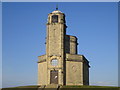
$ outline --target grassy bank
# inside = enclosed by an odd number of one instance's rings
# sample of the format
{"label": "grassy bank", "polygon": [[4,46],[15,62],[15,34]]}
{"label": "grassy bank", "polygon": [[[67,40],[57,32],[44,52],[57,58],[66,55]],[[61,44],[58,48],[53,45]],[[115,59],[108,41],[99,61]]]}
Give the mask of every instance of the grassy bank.
{"label": "grassy bank", "polygon": [[[120,90],[120,88],[116,87],[108,86],[62,86],[58,89],[61,90]],[[35,85],[37,86],[34,85],[32,86],[21,86],[8,88],[4,88],[1,90],[38,90],[38,87],[40,86]],[[49,89],[41,89],[44,90],[49,90]],[[50,90],[53,90],[51,88]]]}
{"label": "grassy bank", "polygon": [[62,88],[119,88],[117,87],[113,86],[115,87],[111,86],[83,86],[77,85],[79,86],[75,85],[77,86],[72,85],[68,85],[66,86],[62,86]]}

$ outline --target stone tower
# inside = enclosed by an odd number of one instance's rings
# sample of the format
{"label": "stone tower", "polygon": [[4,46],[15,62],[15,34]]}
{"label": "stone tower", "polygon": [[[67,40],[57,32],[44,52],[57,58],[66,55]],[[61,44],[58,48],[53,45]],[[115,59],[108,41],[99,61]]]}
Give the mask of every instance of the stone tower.
{"label": "stone tower", "polygon": [[49,14],[48,15],[47,25],[46,42],[46,54],[41,56],[38,56],[38,85],[47,85],[51,84],[66,85],[89,85],[89,63],[87,59],[82,55],[78,55],[77,52],[77,45],[78,45],[77,41],[77,37],[69,35],[66,35],[66,27],[67,29],[65,18],[65,14],[60,11],[56,9],[56,10]]}

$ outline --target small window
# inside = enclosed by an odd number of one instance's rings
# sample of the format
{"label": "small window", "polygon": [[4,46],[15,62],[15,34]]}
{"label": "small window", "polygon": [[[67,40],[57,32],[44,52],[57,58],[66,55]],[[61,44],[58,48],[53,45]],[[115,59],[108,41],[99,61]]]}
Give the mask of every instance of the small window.
{"label": "small window", "polygon": [[52,22],[54,23],[58,23],[58,15],[53,15],[52,18]]}
{"label": "small window", "polygon": [[58,60],[57,59],[53,59],[51,62],[52,67],[53,66],[57,66],[58,64]]}

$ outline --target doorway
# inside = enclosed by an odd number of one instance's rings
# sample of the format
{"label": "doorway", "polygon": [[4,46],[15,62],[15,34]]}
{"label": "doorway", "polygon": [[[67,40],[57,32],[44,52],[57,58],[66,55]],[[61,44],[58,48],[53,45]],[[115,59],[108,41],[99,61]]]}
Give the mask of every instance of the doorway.
{"label": "doorway", "polygon": [[58,70],[51,70],[50,73],[50,84],[58,84]]}

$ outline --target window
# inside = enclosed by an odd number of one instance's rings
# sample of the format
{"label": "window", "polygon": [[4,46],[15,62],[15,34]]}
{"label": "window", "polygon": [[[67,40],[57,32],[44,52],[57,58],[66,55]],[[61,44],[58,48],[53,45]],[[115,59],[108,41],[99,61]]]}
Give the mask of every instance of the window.
{"label": "window", "polygon": [[58,15],[53,15],[52,18],[52,22],[54,23],[58,23]]}
{"label": "window", "polygon": [[57,59],[53,59],[51,62],[52,67],[53,66],[57,66],[58,64],[58,60]]}

